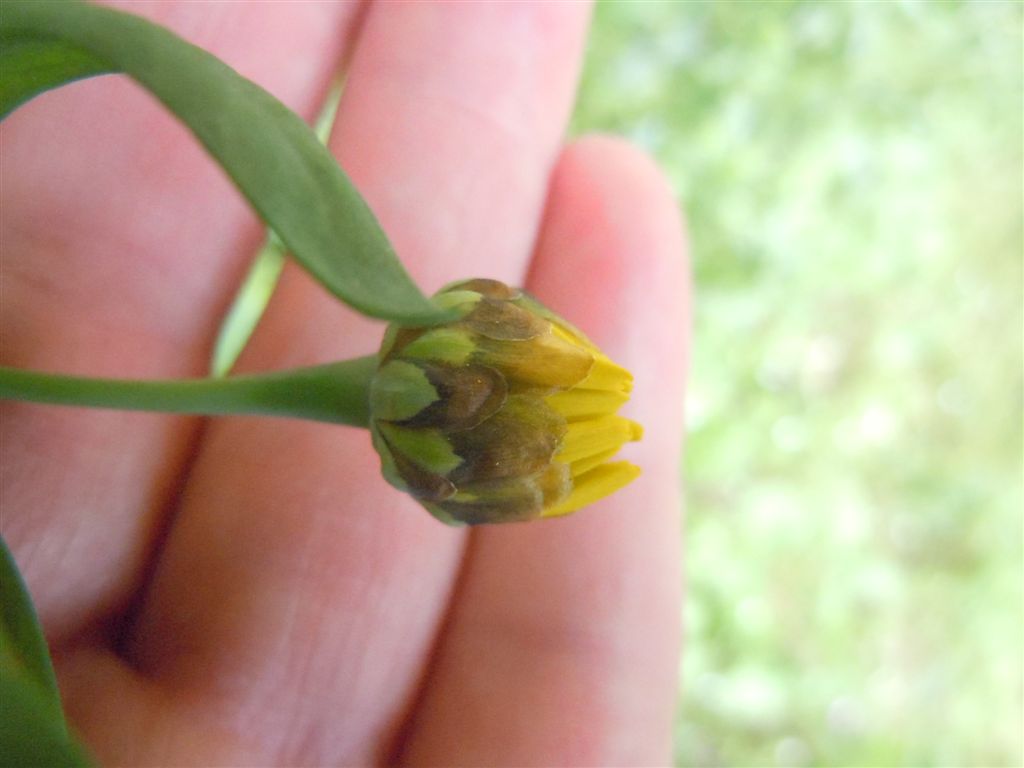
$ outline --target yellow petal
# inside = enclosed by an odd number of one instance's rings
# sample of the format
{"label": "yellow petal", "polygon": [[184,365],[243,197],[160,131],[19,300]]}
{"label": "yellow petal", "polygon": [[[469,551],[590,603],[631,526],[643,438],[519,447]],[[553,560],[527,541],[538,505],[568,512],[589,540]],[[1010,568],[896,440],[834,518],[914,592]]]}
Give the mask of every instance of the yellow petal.
{"label": "yellow petal", "polygon": [[630,483],[640,475],[640,468],[628,462],[623,461],[603,464],[576,478],[574,489],[566,500],[547,509],[542,513],[541,517],[556,517],[571,513],[613,493]]}
{"label": "yellow petal", "polygon": [[577,385],[579,388],[619,392],[627,395],[632,389],[633,376],[628,370],[616,364],[603,354],[596,354],[593,364],[586,378]]}
{"label": "yellow petal", "polygon": [[622,392],[607,390],[597,390],[574,388],[547,396],[545,400],[552,408],[571,422],[580,420],[584,418],[593,418],[614,414],[622,404],[628,401],[628,395]]}
{"label": "yellow petal", "polygon": [[640,439],[642,432],[640,425],[625,418],[615,415],[569,423],[560,449],[555,456],[558,460],[570,463],[621,447],[624,443]]}
{"label": "yellow petal", "polygon": [[617,446],[606,451],[573,461],[570,465],[571,476],[575,478],[582,475],[597,466],[611,459],[621,449]]}

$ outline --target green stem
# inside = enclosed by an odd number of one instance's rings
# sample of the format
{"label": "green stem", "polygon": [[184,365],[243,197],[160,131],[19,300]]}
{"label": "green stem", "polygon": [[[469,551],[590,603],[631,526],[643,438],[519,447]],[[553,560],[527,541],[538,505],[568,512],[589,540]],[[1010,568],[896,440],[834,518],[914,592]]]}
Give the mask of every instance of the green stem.
{"label": "green stem", "polygon": [[266,374],[190,380],[140,380],[102,379],[49,374],[0,366],[0,399],[14,399],[61,405],[213,415],[242,414],[300,418],[366,427],[369,421],[368,404],[369,385],[377,363],[375,355],[341,362]]}

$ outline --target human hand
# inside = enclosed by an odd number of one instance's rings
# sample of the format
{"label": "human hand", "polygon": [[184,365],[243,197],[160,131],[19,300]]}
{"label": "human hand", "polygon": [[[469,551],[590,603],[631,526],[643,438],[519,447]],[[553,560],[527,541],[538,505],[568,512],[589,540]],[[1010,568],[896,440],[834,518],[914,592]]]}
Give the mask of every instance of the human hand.
{"label": "human hand", "polygon": [[[687,304],[682,232],[669,190],[650,162],[615,139],[590,138],[561,147],[586,28],[583,5],[378,3],[364,10],[355,4],[167,4],[131,6],[211,51],[309,118],[339,61],[351,54],[350,74],[330,145],[371,205],[407,267],[428,293],[453,279],[484,275],[525,286],[587,333],[637,377],[629,414],[648,428],[643,442],[627,450],[645,472],[631,487],[567,519],[468,529],[447,529],[382,480],[366,431],[311,423],[253,418],[202,419],[4,403],[1,427],[3,532],[29,584],[50,642],[69,718],[102,762],[117,765],[364,764],[649,765],[667,763],[677,674],[680,542],[677,482]],[[180,377],[204,375],[217,325],[262,234],[258,222],[184,129],[123,78],[99,78],[42,95],[2,124],[3,364],[95,376]],[[382,328],[340,306],[307,276],[290,266],[238,369],[256,371],[319,363],[373,352]]]}

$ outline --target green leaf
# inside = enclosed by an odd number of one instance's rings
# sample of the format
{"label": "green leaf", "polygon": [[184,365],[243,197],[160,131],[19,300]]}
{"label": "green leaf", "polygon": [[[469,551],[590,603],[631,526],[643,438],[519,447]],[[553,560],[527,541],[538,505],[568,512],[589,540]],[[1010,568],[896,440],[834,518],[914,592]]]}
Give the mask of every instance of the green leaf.
{"label": "green leaf", "polygon": [[0,116],[34,94],[77,78],[105,71],[126,73],[157,98],[186,125],[225,171],[267,224],[277,233],[295,259],[334,295],[367,315],[409,324],[437,323],[449,317],[419,291],[400,263],[370,209],[328,151],[318,141],[313,131],[294,113],[253,82],[243,78],[218,59],[143,18],[78,2],[19,2],[7,0],[0,7]]}
{"label": "green leaf", "polygon": [[[60,41],[21,38],[13,34],[0,34],[0,65],[2,72],[0,79],[0,118],[39,92],[85,77],[101,74],[110,70],[103,63],[81,50]],[[4,10],[0,6],[0,15]]]}
{"label": "green leaf", "polygon": [[[211,358],[211,376],[224,377],[231,370],[254,331],[266,308],[280,278],[287,255],[285,246],[269,228],[264,245],[256,255],[220,327]],[[339,77],[330,89],[313,128],[317,138],[322,144],[326,144],[335,120],[345,82]]]}
{"label": "green leaf", "polygon": [[237,361],[268,305],[283,270],[287,255],[284,246],[272,231],[268,231],[266,241],[255,257],[232,303],[221,324],[211,358],[211,375],[218,377],[226,376]]}
{"label": "green leaf", "polygon": [[0,768],[78,768],[92,764],[82,747],[67,733],[62,721],[54,721],[48,703],[39,688],[24,678],[0,666]]}
{"label": "green leaf", "polygon": [[59,694],[46,643],[28,592],[5,541],[0,536],[0,671],[4,674],[15,674],[39,690],[41,713],[64,729],[64,722]]}

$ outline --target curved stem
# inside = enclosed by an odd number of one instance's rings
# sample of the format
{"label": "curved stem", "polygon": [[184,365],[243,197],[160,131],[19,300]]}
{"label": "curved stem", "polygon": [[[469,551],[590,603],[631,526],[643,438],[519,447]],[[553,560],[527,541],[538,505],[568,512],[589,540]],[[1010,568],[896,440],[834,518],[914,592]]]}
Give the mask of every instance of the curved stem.
{"label": "curved stem", "polygon": [[369,421],[368,403],[369,387],[377,362],[375,355],[341,362],[273,373],[232,377],[185,380],[138,380],[104,379],[49,374],[0,366],[0,398],[62,405],[211,415],[242,414],[300,418],[366,427]]}

